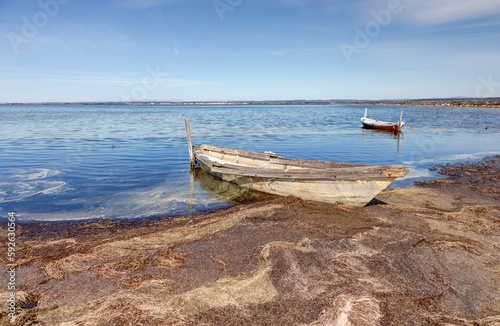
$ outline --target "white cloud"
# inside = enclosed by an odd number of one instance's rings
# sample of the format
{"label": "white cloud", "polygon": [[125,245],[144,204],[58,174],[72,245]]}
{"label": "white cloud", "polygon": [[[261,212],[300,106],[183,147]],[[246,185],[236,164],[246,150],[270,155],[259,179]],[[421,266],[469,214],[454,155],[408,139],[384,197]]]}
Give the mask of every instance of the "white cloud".
{"label": "white cloud", "polygon": [[113,4],[117,6],[126,8],[135,9],[141,9],[155,7],[163,5],[169,3],[176,1],[174,0],[115,0]]}
{"label": "white cloud", "polygon": [[281,0],[282,3],[286,5],[297,6],[307,6],[319,4],[324,5],[331,5],[348,6],[349,4],[349,0]]}
{"label": "white cloud", "polygon": [[374,5],[370,2],[375,0],[365,0],[369,2],[365,4],[364,0],[281,0],[280,2],[286,6],[297,7],[301,7],[304,12],[309,10],[314,11],[314,10],[319,11],[330,14],[336,14],[348,11],[355,12],[359,10],[364,6],[370,6]]}
{"label": "white cloud", "polygon": [[465,0],[280,0],[281,3],[290,6],[298,6],[311,9],[317,6],[323,11],[332,14],[337,14],[341,12],[348,12],[352,18],[365,19],[371,18],[370,12],[387,8],[393,3],[398,3],[404,11],[393,18],[425,26],[439,25],[469,19],[475,19],[490,16],[494,17],[500,14],[500,0],[481,0],[477,1]]}
{"label": "white cloud", "polygon": [[487,16],[491,16],[500,14],[500,1],[496,0],[482,0],[478,1],[462,0],[424,0],[414,1],[405,0],[401,2],[404,9],[404,13],[401,17],[407,18],[420,25],[428,26],[431,25],[438,25],[468,19],[479,18]]}
{"label": "white cloud", "polygon": [[294,50],[274,50],[269,53],[269,54],[275,56],[280,56],[289,54],[294,52]]}
{"label": "white cloud", "polygon": [[[45,81],[54,82],[73,83],[94,84],[96,85],[113,84],[121,85],[126,87],[138,85],[142,85],[144,82],[144,78],[120,78],[92,76],[81,76],[73,75],[75,76],[63,75],[45,75],[38,80]],[[214,83],[195,80],[191,80],[170,78],[163,78],[153,79],[157,86],[187,86],[206,85],[210,85]],[[145,74],[145,78],[152,78],[152,77]]]}
{"label": "white cloud", "polygon": [[304,56],[315,55],[333,53],[338,52],[337,48],[335,47],[325,47],[321,48],[315,48],[300,50],[282,49],[284,50],[275,50],[268,52],[268,55],[275,56],[286,56],[290,55],[295,56]]}

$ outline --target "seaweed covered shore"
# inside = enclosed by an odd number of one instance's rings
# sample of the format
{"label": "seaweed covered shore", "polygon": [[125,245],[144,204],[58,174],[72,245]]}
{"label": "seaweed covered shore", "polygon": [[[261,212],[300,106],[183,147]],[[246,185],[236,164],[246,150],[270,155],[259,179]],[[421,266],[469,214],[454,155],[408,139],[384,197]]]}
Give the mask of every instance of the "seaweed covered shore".
{"label": "seaweed covered shore", "polygon": [[[1,292],[0,324],[7,325],[382,325],[500,325],[500,156],[492,156],[476,162],[439,166],[440,173],[450,176],[410,188],[389,190],[382,193],[368,206],[360,208],[303,201],[295,198],[280,198],[236,206],[208,214],[139,222],[37,223],[19,225],[16,246],[17,263],[16,276],[16,318],[11,321],[7,314],[8,292]],[[6,230],[2,230],[2,251],[7,252]],[[7,264],[2,264],[0,273],[7,275]]]}

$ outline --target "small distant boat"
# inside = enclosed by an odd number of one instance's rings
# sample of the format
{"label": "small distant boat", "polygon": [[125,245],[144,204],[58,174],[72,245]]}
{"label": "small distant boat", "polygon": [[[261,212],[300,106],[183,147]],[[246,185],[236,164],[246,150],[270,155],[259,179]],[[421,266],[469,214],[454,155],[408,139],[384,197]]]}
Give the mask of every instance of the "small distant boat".
{"label": "small distant boat", "polygon": [[362,122],[364,128],[375,129],[385,130],[396,131],[401,131],[401,130],[405,124],[402,120],[402,115],[403,111],[401,111],[400,115],[400,119],[398,123],[392,122],[381,121],[368,118],[367,117],[367,110],[365,107],[365,114],[363,118],[361,118],[361,122]]}
{"label": "small distant boat", "polygon": [[281,157],[272,152],[260,153],[203,144],[192,148],[189,126],[189,122],[186,117],[186,124],[190,154],[190,160],[192,168],[197,166],[217,179],[233,183],[243,187],[271,194],[285,196],[293,196],[308,200],[357,206],[364,206],[398,177],[404,177],[409,171],[408,167],[399,165],[389,165],[383,166],[342,163],[295,159]]}

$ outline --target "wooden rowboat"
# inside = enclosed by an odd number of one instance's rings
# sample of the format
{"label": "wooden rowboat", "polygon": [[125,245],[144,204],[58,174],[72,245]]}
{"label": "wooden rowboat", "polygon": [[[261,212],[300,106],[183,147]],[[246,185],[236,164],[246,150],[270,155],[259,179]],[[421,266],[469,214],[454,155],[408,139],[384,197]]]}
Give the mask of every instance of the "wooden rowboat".
{"label": "wooden rowboat", "polygon": [[[191,146],[190,134],[188,130],[188,140],[190,148],[190,160],[193,167],[197,166],[217,179],[233,183],[243,187],[271,194],[286,196],[293,196],[308,200],[332,203],[338,203],[355,206],[364,206],[398,177],[404,177],[409,171],[408,167],[399,165],[390,165],[382,166],[341,163],[285,158],[270,152],[260,153],[208,145]],[[189,131],[189,124],[186,119],[186,125]]]}
{"label": "wooden rowboat", "polygon": [[364,206],[398,177],[403,177],[409,172],[407,167],[395,165],[383,166],[351,164],[284,158],[272,153],[259,153],[208,145],[201,145],[193,148],[194,155],[200,168],[218,179],[234,183],[247,188],[267,193],[285,196],[292,195],[306,200],[310,200],[333,203],[339,203],[356,206]]}
{"label": "wooden rowboat", "polygon": [[375,129],[385,130],[396,131],[401,131],[401,130],[405,124],[402,120],[402,110],[401,113],[399,123],[382,121],[367,118],[367,109],[365,109],[365,114],[363,118],[361,118],[361,122],[362,122],[364,128]]}

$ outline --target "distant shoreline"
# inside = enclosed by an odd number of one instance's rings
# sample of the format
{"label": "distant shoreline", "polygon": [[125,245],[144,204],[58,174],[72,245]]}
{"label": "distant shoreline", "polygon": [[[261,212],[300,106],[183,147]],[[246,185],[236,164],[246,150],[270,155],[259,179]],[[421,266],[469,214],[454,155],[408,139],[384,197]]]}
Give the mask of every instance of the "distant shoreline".
{"label": "distant shoreline", "polygon": [[204,105],[208,106],[215,105],[365,105],[369,106],[380,105],[407,106],[423,106],[462,107],[500,108],[500,98],[455,98],[433,99],[392,100],[381,100],[377,101],[371,100],[298,100],[242,101],[152,101],[130,102],[48,102],[26,103],[0,103],[0,105],[6,106],[27,105],[120,105],[152,105],[171,106],[194,105]]}

